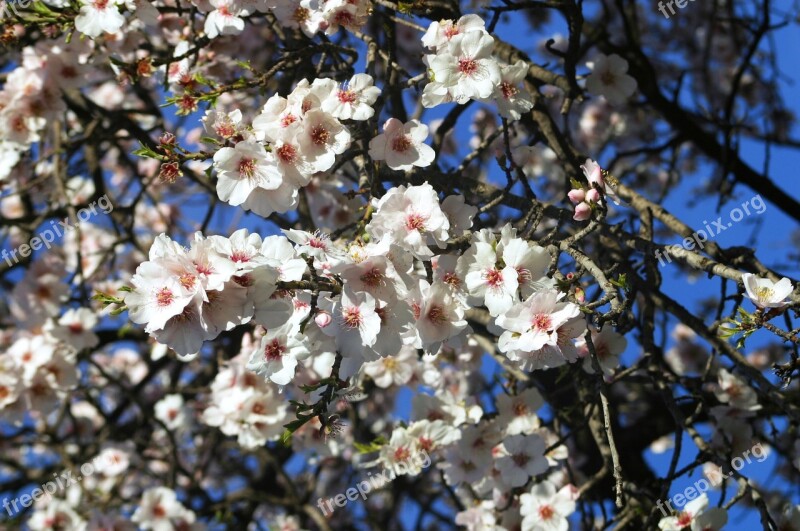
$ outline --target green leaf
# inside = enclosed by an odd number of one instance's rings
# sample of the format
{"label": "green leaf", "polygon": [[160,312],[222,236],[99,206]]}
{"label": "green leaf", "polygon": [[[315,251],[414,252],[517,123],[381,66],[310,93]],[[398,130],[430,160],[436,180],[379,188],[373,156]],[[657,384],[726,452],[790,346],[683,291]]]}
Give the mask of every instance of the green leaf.
{"label": "green leaf", "polygon": [[43,16],[50,17],[54,17],[59,14],[53,11],[46,5],[40,1],[32,3],[31,8],[34,12]]}
{"label": "green leaf", "polygon": [[213,138],[205,136],[204,136],[200,138],[201,143],[216,145],[220,145],[219,141]]}
{"label": "green leaf", "polygon": [[314,405],[310,405],[303,402],[301,402],[294,400],[289,400],[289,403],[293,405],[300,411],[304,411],[313,410]]}
{"label": "green leaf", "polygon": [[202,74],[198,72],[196,73],[195,73],[193,77],[195,81],[202,84],[211,87],[212,89],[215,85],[214,83],[202,75]]}
{"label": "green leaf", "polygon": [[139,149],[137,149],[132,152],[134,155],[146,158],[151,158],[155,159],[162,160],[162,156],[150,148],[146,146],[142,145]]}
{"label": "green leaf", "polygon": [[371,453],[380,450],[382,446],[386,445],[388,442],[383,436],[379,436],[370,443],[366,444],[355,442],[354,441],[354,445],[357,451],[361,454]]}
{"label": "green leaf", "polygon": [[129,324],[131,323],[126,323],[118,330],[117,335],[117,337],[121,339],[125,337],[127,334],[133,330],[133,327]]}
{"label": "green leaf", "polygon": [[627,280],[627,275],[623,273],[619,275],[617,279],[611,279],[608,281],[612,284],[625,290],[629,290],[629,286]]}
{"label": "green leaf", "polygon": [[408,15],[411,14],[414,7],[414,2],[407,2],[401,1],[399,2],[398,3],[398,11],[399,13]]}

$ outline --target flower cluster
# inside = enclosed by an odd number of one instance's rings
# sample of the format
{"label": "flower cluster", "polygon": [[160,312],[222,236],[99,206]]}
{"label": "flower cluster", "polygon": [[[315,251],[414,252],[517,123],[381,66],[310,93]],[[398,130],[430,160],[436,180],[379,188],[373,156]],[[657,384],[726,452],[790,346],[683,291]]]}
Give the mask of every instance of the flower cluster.
{"label": "flower cluster", "polygon": [[426,108],[453,101],[462,105],[470,99],[485,102],[496,102],[499,113],[506,118],[517,120],[532,108],[531,94],[523,87],[529,66],[523,61],[518,61],[512,65],[502,65],[492,55],[494,48],[494,38],[486,31],[484,21],[476,15],[465,15],[456,21],[444,20],[432,23],[422,39],[423,45],[434,52],[425,56],[425,63],[428,67],[430,82],[425,86],[421,101]]}
{"label": "flower cluster", "polygon": [[[236,436],[239,444],[246,448],[256,448],[262,446],[268,441],[278,439],[283,431],[283,425],[287,418],[287,405],[274,386],[245,368],[245,359],[240,356],[233,359],[216,376],[211,386],[210,405],[203,411],[202,420],[208,425],[218,427],[225,435]],[[268,356],[270,351],[258,348],[260,356]]]}
{"label": "flower cluster", "polygon": [[92,329],[99,323],[96,314],[87,308],[68,309],[60,318],[52,317],[47,320],[39,334],[21,334],[9,346],[4,356],[0,358],[0,409],[6,419],[18,424],[24,421],[26,412],[45,417],[56,410],[78,384],[79,375],[76,364],[78,353],[97,346],[99,339]]}
{"label": "flower cluster", "polygon": [[[631,267],[634,256],[686,228],[666,206],[654,207],[685,176],[697,174],[697,150],[704,152],[702,168],[724,165],[731,183],[742,181],[736,143],[717,148],[726,131],[779,146],[790,143],[791,116],[765,75],[777,61],[757,43],[743,64],[737,48],[749,41],[735,12],[708,31],[699,22],[669,39],[644,11],[594,12],[560,2],[502,2],[488,22],[451,2],[340,0],[45,0],[9,19],[0,38],[11,54],[0,91],[0,226],[6,254],[27,244],[34,252],[0,261],[4,301],[0,308],[0,483],[19,490],[56,470],[101,455],[109,464],[80,478],[83,488],[61,489],[7,513],[30,530],[67,529],[358,528],[362,514],[386,522],[395,507],[418,509],[421,528],[450,518],[467,530],[567,530],[580,522],[606,528],[624,520],[633,527],[720,529],[732,506],[752,502],[781,529],[800,529],[800,509],[750,478],[729,502],[710,503],[706,495],[660,516],[652,503],[659,481],[640,481],[642,449],[663,452],[677,444],[674,433],[710,433],[695,464],[661,482],[662,491],[698,467],[722,475],[720,456],[743,452],[759,439],[781,460],[775,471],[792,481],[800,467],[797,412],[783,386],[797,385],[797,331],[790,321],[797,302],[793,282],[739,249],[700,247],[672,266],[726,281],[741,279],[739,295],[722,291],[715,323],[667,294],[675,285]],[[314,512],[313,498],[353,491],[357,475],[390,473],[407,476],[347,510]],[[542,32],[552,11],[565,15],[570,36],[541,35],[520,49],[502,36],[525,12]],[[743,354],[744,338],[764,328],[783,340]],[[101,196],[120,208],[89,223],[80,214]],[[61,228],[58,239],[36,250],[34,234]],[[606,29],[586,39],[577,33],[600,20]],[[626,199],[625,223],[608,201],[619,204],[615,191]],[[777,186],[770,194],[775,205],[791,204]],[[615,494],[626,504],[620,511],[607,511]],[[744,337],[735,350],[724,341],[739,332]],[[633,26],[638,39],[613,40]],[[779,317],[787,320],[788,332],[769,322]],[[424,452],[431,468],[412,458]],[[670,59],[687,50],[683,65]],[[631,337],[646,348],[627,348]]]}
{"label": "flower cluster", "polygon": [[309,185],[314,174],[330,170],[336,162],[336,156],[342,154],[351,144],[351,132],[340,120],[365,121],[374,115],[372,105],[380,92],[369,75],[357,74],[347,83],[341,86],[331,79],[316,79],[312,84],[302,80],[286,99],[276,94],[268,100],[250,128],[245,128],[239,110],[228,113],[209,111],[204,120],[206,130],[232,146],[221,147],[214,155],[214,164],[217,174],[217,193],[220,199],[234,206],[238,206],[266,217],[275,212],[286,212],[297,207],[299,188]]}
{"label": "flower cluster", "polygon": [[148,260],[140,265],[131,280],[132,288],[124,297],[132,321],[146,325],[145,330],[161,343],[167,344],[185,359],[191,359],[199,352],[204,341],[215,338],[222,332],[251,321],[266,327],[277,326],[287,321],[292,312],[292,303],[280,297],[272,298],[278,279],[297,280],[302,276],[306,266],[302,261],[292,260],[292,250],[275,243],[280,237],[263,238],[242,228],[229,238],[215,237],[205,238],[198,232],[187,250],[164,235],[159,236],[151,247]]}
{"label": "flower cluster", "polygon": [[25,48],[16,68],[10,70],[0,93],[0,123],[2,127],[0,134],[0,181],[5,180],[21,159],[20,155],[42,139],[42,133],[48,123],[52,124],[60,118],[66,107],[60,90],[70,90],[82,86],[87,70],[87,61],[92,44],[74,42],[69,44]]}
{"label": "flower cluster", "polygon": [[573,218],[577,221],[584,221],[590,219],[594,210],[605,205],[604,200],[605,197],[611,197],[615,204],[619,204],[619,201],[613,189],[609,186],[607,186],[603,176],[603,171],[595,160],[587,159],[584,165],[581,166],[589,185],[588,190],[581,186],[577,186],[568,192],[568,196],[570,200],[574,205],[574,214]]}

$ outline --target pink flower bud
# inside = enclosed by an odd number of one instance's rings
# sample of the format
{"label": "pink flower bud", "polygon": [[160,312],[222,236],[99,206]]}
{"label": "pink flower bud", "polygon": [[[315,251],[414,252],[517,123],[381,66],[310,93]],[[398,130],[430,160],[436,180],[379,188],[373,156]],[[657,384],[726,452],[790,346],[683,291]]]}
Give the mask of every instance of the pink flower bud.
{"label": "pink flower bud", "polygon": [[332,321],[332,317],[330,313],[321,311],[315,315],[314,319],[319,328],[324,328],[330,325]]}
{"label": "pink flower bud", "polygon": [[573,189],[569,191],[568,196],[570,200],[573,204],[577,204],[583,202],[585,198],[586,192],[582,189]]}
{"label": "pink flower bud", "polygon": [[575,206],[575,211],[573,219],[577,221],[585,221],[591,217],[591,207],[587,203],[583,202]]}
{"label": "pink flower bud", "polygon": [[585,302],[585,293],[583,289],[579,287],[578,286],[575,290],[575,297],[577,301],[581,303]]}
{"label": "pink flower bud", "polygon": [[159,142],[162,146],[167,147],[172,147],[175,145],[176,139],[175,135],[169,132],[164,132],[159,138]]}
{"label": "pink flower bud", "polygon": [[597,190],[593,188],[586,193],[586,200],[591,203],[596,203],[600,202],[601,198],[600,194]]}

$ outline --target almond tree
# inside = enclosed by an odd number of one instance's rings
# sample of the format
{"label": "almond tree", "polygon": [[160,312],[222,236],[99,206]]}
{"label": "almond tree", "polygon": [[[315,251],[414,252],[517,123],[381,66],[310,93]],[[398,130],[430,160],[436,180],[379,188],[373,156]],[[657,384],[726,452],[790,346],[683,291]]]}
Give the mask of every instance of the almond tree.
{"label": "almond tree", "polygon": [[[662,2],[657,8],[628,0],[499,0],[492,2],[349,0],[39,0],[3,7],[0,107],[0,290],[0,450],[1,525],[14,529],[523,529],[731,529],[757,522],[765,529],[800,529],[796,489],[800,468],[798,231],[800,201],[772,161],[800,148],[792,103],[786,99],[786,32],[796,30],[798,6],[767,1]],[[766,209],[787,227],[778,250],[749,228]],[[715,203],[711,211],[692,207],[695,200]]]}

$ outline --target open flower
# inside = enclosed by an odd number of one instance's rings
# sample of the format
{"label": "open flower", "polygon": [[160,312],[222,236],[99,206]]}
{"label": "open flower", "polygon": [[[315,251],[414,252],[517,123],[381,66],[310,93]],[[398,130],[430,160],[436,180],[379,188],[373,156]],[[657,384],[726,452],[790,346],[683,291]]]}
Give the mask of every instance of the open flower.
{"label": "open flower", "polygon": [[270,329],[265,336],[261,338],[260,344],[252,353],[247,365],[248,369],[263,375],[268,379],[279,385],[286,385],[293,379],[298,361],[306,358],[310,353],[307,346],[308,340],[299,333],[299,323],[290,322],[278,328]]}
{"label": "open flower", "polygon": [[215,9],[207,15],[204,26],[204,30],[209,38],[214,38],[220,35],[235,35],[241,33],[244,28],[244,21],[243,16],[247,16],[249,13],[238,6],[239,2],[228,0],[209,0],[209,4]]}
{"label": "open flower", "polygon": [[519,120],[523,114],[531,110],[533,106],[530,93],[524,87],[523,83],[528,71],[528,66],[524,61],[520,60],[513,64],[514,65],[500,66],[500,82],[496,87],[494,93],[494,98],[497,103],[499,112],[503,117],[515,120]]}
{"label": "open flower", "polygon": [[761,278],[749,273],[742,274],[742,281],[744,285],[747,296],[758,308],[784,308],[789,304],[786,300],[788,296],[793,292],[793,287],[790,280],[785,277],[776,283],[768,279]]}
{"label": "open flower", "polygon": [[465,34],[456,36],[451,39],[446,50],[436,55],[430,62],[430,67],[436,83],[441,83],[448,91],[455,102],[462,104],[472,98],[478,99],[490,97],[501,80],[499,67],[497,61],[491,56],[494,45],[494,38],[480,31],[471,31]]}
{"label": "open flower", "polygon": [[615,54],[607,56],[600,53],[592,66],[592,72],[586,80],[586,88],[593,94],[602,96],[613,105],[619,105],[623,103],[635,92],[637,85],[635,79],[627,75],[628,63],[625,59]]}
{"label": "open flower", "polygon": [[550,480],[533,485],[529,493],[525,493],[520,496],[520,511],[523,517],[522,531],[567,531],[569,527],[568,517],[575,511],[577,494],[573,485],[566,485],[557,491],[555,486]]}
{"label": "open flower", "polygon": [[82,0],[82,5],[79,13],[75,20],[75,26],[78,31],[90,37],[96,37],[103,33],[116,33],[122,26],[125,20],[118,8],[118,0]]}
{"label": "open flower", "polygon": [[404,171],[410,170],[413,166],[424,167],[429,166],[435,158],[435,151],[423,142],[428,136],[429,127],[416,119],[404,124],[399,120],[391,118],[384,123],[383,133],[372,139],[369,144],[369,155],[375,160],[385,160],[388,166],[393,169]]}
{"label": "open flower", "polygon": [[373,85],[373,78],[367,74],[355,74],[346,85],[336,89],[321,104],[322,110],[341,120],[351,119],[360,121],[367,120],[373,116],[375,111],[372,106],[382,91]]}
{"label": "open flower", "polygon": [[549,465],[547,460],[544,456],[546,445],[543,439],[538,435],[523,435],[519,434],[507,437],[503,443],[503,449],[506,454],[497,459],[496,466],[499,471],[504,482],[513,487],[519,487],[525,485],[530,477],[543,473],[548,469]]}
{"label": "open flower", "polygon": [[727,522],[727,513],[724,509],[716,507],[708,509],[709,500],[705,493],[686,504],[685,508],[675,516],[670,516],[663,518],[659,521],[659,529],[666,531],[680,531],[688,528],[692,531],[716,531],[722,528]]}
{"label": "open flower", "polygon": [[273,160],[261,144],[253,141],[238,142],[234,148],[226,147],[221,148],[213,157],[218,174],[217,191],[219,198],[234,206],[242,205],[256,188],[268,190],[274,190],[280,187],[282,180]]}

